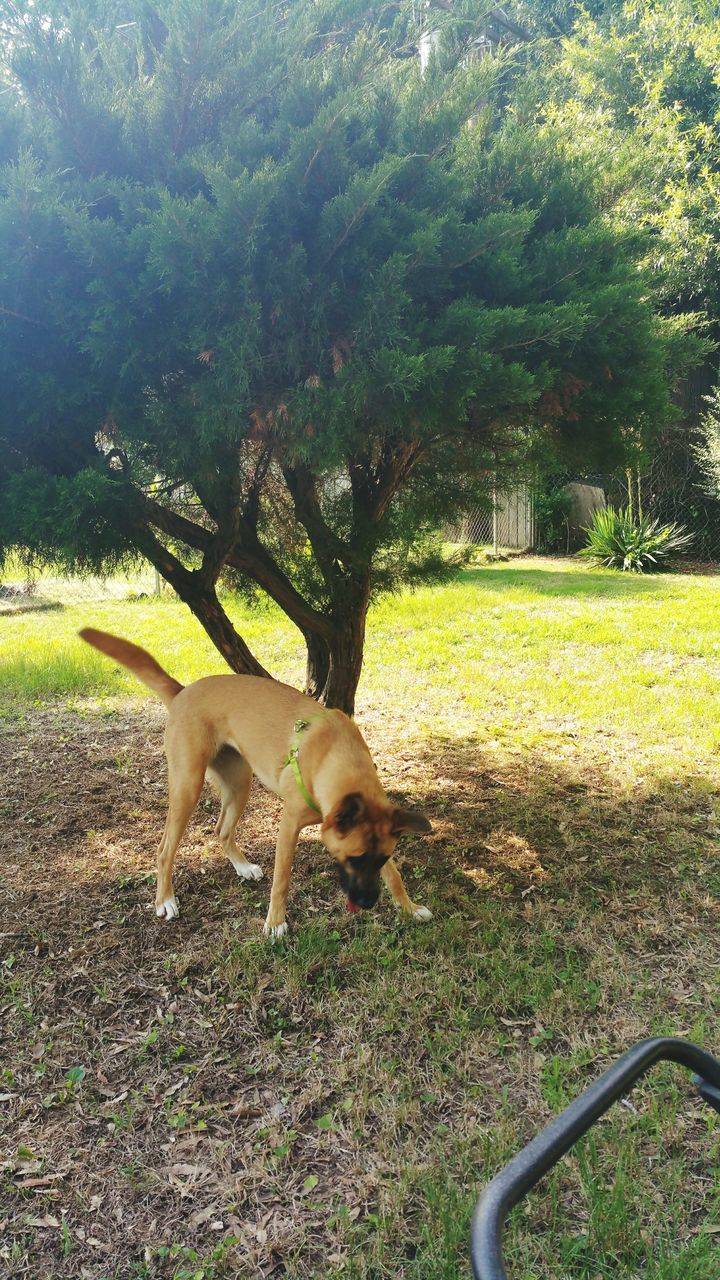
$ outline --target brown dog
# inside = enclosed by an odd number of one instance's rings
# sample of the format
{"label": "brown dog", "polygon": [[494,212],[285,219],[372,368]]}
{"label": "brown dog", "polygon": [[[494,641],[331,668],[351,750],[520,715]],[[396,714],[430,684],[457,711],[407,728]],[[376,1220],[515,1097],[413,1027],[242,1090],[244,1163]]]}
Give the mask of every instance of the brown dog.
{"label": "brown dog", "polygon": [[134,644],[88,627],[78,633],[87,642],[126,667],[160,697],[168,709],[165,744],[168,767],[169,804],[165,828],[157,856],[156,914],[171,921],[179,912],[171,878],[176,851],[207,777],[220,794],[221,810],[215,832],[239,877],[258,880],[264,872],[245,858],[235,843],[235,828],[247,802],[253,773],[284,801],[277,841],[269,910],[263,932],[275,940],[285,934],[289,883],[299,833],[305,826],[321,823],[320,838],[336,861],[349,906],[369,908],[378,900],[381,876],[398,907],[409,916],[428,921],[432,913],[410,901],[400,875],[391,858],[401,831],[426,832],[432,829],[423,814],[394,808],[384,793],[365,742],[352,720],[338,710],[324,711],[317,703],[289,686],[262,677],[227,675],[205,677],[186,687],[170,677],[148,653]]}

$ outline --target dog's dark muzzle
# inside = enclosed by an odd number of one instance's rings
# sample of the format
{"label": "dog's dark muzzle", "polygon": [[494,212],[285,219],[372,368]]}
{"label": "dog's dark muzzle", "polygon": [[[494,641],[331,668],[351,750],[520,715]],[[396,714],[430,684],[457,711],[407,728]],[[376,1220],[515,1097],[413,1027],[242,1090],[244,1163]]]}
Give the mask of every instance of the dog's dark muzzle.
{"label": "dog's dark muzzle", "polygon": [[363,909],[371,909],[377,903],[381,889],[381,883],[379,877],[369,878],[361,878],[350,873],[341,864],[338,868],[340,883],[343,890],[352,904]]}

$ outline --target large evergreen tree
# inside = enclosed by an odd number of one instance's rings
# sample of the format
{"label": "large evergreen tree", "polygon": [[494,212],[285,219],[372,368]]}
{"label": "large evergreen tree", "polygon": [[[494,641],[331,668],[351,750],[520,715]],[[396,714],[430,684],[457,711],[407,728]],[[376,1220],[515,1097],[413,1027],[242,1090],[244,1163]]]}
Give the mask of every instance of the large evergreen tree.
{"label": "large evergreen tree", "polygon": [[448,28],[436,59],[421,77],[413,5],[368,5],[355,0],[299,0],[269,7],[245,0],[65,0],[22,9],[1,0],[4,78],[0,199],[0,546],[79,567],[107,566],[142,552],[189,605],[234,671],[262,672],[217,596],[222,575],[271,596],[297,625],[307,643],[309,691],[350,711],[361,667],[366,613],[372,592],[434,567],[422,554],[422,532],[467,503],[470,485],[550,442],[588,458],[600,444],[605,458],[620,450],[627,429],[661,420],[667,410],[667,334],[647,304],[634,233],[621,231],[598,211],[592,166],[573,157],[560,127],[539,126],[508,56],[473,57],[473,5],[438,15]]}

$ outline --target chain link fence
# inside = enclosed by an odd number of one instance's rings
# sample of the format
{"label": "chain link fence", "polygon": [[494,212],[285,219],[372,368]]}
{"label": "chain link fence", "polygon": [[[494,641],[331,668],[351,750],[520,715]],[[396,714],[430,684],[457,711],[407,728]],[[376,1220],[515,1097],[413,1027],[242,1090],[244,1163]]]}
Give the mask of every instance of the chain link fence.
{"label": "chain link fence", "polygon": [[720,498],[715,498],[706,491],[695,459],[686,447],[674,449],[668,445],[640,470],[619,470],[608,473],[574,470],[544,479],[535,496],[530,486],[519,486],[514,490],[498,495],[496,502],[488,500],[469,510],[462,521],[444,530],[446,541],[490,549],[495,552],[538,549],[563,553],[575,550],[584,542],[584,534],[565,519],[557,535],[549,541],[543,519],[546,506],[542,496],[558,492],[568,485],[593,486],[601,491],[607,503],[619,508],[631,505],[635,513],[658,519],[662,523],[675,523],[692,534],[693,540],[687,554],[693,561],[720,562]]}
{"label": "chain link fence", "polygon": [[[641,515],[659,520],[662,524],[675,523],[691,534],[693,539],[686,556],[694,560],[710,562],[720,561],[720,500],[706,493],[696,460],[686,447],[673,449],[670,441],[668,447],[658,451],[653,458],[640,469],[619,470],[610,473],[573,471],[554,476],[544,482],[544,493],[556,492],[569,483],[595,486],[603,492],[606,503],[617,509],[631,507],[636,517]],[[562,551],[566,547],[559,545],[554,549]]]}
{"label": "chain link fence", "polygon": [[[694,459],[682,456],[674,457],[671,450],[654,458],[650,466],[640,474],[640,492],[643,513],[659,518],[663,523],[672,522],[682,526],[694,536],[688,554],[695,559],[709,561],[720,561],[720,500],[711,496],[705,490]],[[627,506],[628,490],[619,485],[618,501]]]}
{"label": "chain link fence", "polygon": [[506,550],[530,550],[535,544],[535,522],[533,494],[529,486],[519,485],[514,489],[496,495],[468,511],[461,522],[444,530],[447,542],[491,548],[496,553]]}

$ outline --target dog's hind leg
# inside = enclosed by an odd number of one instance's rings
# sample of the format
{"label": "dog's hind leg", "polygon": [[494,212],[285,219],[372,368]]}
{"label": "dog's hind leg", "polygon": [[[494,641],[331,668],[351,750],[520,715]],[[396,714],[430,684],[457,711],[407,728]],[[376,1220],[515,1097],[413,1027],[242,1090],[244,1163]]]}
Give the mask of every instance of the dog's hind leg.
{"label": "dog's hind leg", "polygon": [[224,746],[207,768],[207,778],[219,793],[221,801],[221,812],[214,832],[222,844],[225,855],[231,862],[238,876],[244,879],[257,880],[262,878],[263,872],[260,866],[249,862],[237,845],[235,839],[235,829],[248,800],[252,779],[252,772],[247,762],[233,747]]}
{"label": "dog's hind leg", "polygon": [[382,868],[381,875],[390,893],[397,908],[407,915],[417,920],[426,921],[432,919],[432,913],[426,908],[413,903],[407,893],[401,875],[391,858]]}
{"label": "dog's hind leg", "polygon": [[166,745],[168,764],[168,811],[163,835],[157,854],[156,914],[170,921],[180,913],[173,889],[173,867],[176,851],[199,798],[203,784],[208,753],[201,745],[191,744],[186,740],[175,743],[168,739]]}

